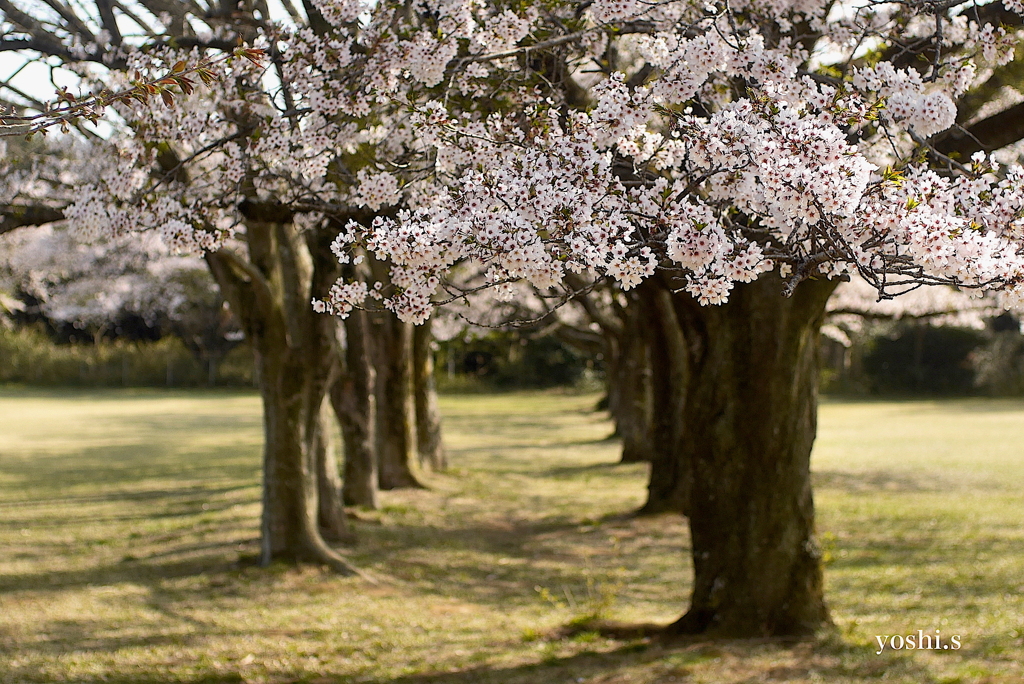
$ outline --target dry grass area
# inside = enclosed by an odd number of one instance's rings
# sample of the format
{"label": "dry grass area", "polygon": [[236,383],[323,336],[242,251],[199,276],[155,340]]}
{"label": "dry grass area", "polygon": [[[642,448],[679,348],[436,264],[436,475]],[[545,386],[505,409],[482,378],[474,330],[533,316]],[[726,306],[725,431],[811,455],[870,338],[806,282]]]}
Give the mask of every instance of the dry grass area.
{"label": "dry grass area", "polygon": [[[666,644],[641,638],[617,641],[583,629],[566,638],[560,628],[599,616],[623,622],[669,622],[685,609],[690,574],[685,524],[673,516],[634,520],[623,515],[643,502],[645,467],[619,464],[607,417],[591,410],[597,396],[551,393],[457,396],[443,399],[452,470],[426,477],[430,490],[384,493],[382,511],[355,510],[361,543],[347,554],[382,580],[375,586],[312,568],[256,568],[260,431],[258,398],[249,394],[124,391],[64,393],[0,389],[0,682],[224,683],[365,682],[413,684],[699,682],[714,683],[891,681],[911,684],[1024,682],[1024,402],[829,403],[823,409],[815,469],[829,596],[838,629],[813,641],[793,644],[737,642]],[[910,634],[920,630],[962,637],[958,651],[888,651],[876,656],[875,635]]]}

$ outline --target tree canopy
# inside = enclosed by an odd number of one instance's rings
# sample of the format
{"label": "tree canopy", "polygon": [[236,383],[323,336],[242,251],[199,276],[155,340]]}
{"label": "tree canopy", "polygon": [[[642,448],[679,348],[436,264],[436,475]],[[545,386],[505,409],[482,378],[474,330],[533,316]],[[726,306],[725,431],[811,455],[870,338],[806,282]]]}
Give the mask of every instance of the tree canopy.
{"label": "tree canopy", "polygon": [[[680,278],[678,285],[706,305],[726,301],[733,286],[776,268],[790,291],[807,277],[835,277],[855,270],[885,298],[930,282],[1016,291],[1021,274],[1019,213],[1024,205],[1020,169],[997,165],[982,152],[1011,140],[986,141],[994,117],[961,126],[955,101],[1004,70],[1014,57],[1017,34],[996,22],[1014,18],[1000,5],[871,2],[852,7],[820,3],[735,4],[598,2],[509,7],[498,4],[323,2],[279,23],[254,10],[251,27],[204,16],[208,29],[193,36],[162,35],[130,49],[116,31],[69,36],[84,46],[65,48],[64,59],[124,65],[128,72],[104,71],[105,85],[125,89],[170,72],[151,87],[168,106],[129,106],[123,97],[112,103],[136,135],[119,140],[106,172],[66,212],[85,231],[159,229],[169,243],[186,250],[214,249],[239,226],[248,207],[270,204],[307,225],[335,218],[349,224],[334,246],[343,261],[356,243],[392,263],[389,281],[377,291],[360,281],[341,281],[317,308],[343,313],[375,296],[406,320],[423,321],[436,302],[458,294],[448,275],[456,263],[478,262],[496,286],[521,278],[542,289],[564,287],[565,272],[589,271],[632,288],[662,265]],[[247,39],[269,56],[241,49],[219,63],[220,81],[198,67],[213,89],[202,97],[180,98],[193,89],[185,70],[237,37]],[[6,20],[32,35],[34,26],[8,10]]]}

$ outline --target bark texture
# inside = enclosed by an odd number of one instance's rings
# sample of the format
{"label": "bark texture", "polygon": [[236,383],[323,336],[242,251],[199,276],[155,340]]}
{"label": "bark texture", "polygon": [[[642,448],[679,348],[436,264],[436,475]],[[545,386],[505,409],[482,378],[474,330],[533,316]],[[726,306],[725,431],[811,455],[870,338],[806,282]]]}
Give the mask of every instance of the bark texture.
{"label": "bark texture", "polygon": [[609,343],[610,408],[616,427],[616,432],[622,440],[621,463],[650,461],[653,457],[653,411],[652,376],[647,338],[644,333],[637,293],[626,293],[633,301],[622,311],[621,318],[622,324],[620,332]]}
{"label": "bark texture", "polygon": [[420,466],[441,472],[448,466],[442,438],[441,419],[434,375],[434,356],[432,346],[433,338],[429,321],[413,329],[413,360],[416,443]]}
{"label": "bark texture", "polygon": [[648,499],[638,513],[644,515],[667,513],[688,514],[693,475],[692,462],[684,448],[684,432],[686,428],[685,405],[689,383],[690,363],[684,337],[672,301],[673,296],[663,285],[649,281],[641,286],[638,308],[650,364],[653,370],[650,389],[652,404],[649,439],[651,469],[648,487]]}
{"label": "bark texture", "polygon": [[330,429],[331,423],[328,401],[325,397],[321,412],[321,419],[317,431],[315,450],[317,469],[318,503],[318,524],[322,535],[326,541],[350,544],[355,542],[355,537],[348,525],[342,494],[342,483],[334,440]]}
{"label": "bark texture", "polygon": [[638,290],[609,292],[595,289],[583,279],[569,274],[566,281],[580,293],[575,300],[591,322],[591,327],[575,327],[563,324],[555,331],[560,339],[589,355],[602,354],[606,365],[607,396],[598,406],[607,409],[615,424],[615,435],[622,439],[622,462],[650,461],[653,457],[652,430],[653,413],[652,376],[644,319],[639,312],[642,297]]}
{"label": "bark texture", "polygon": [[415,411],[412,387],[413,364],[412,359],[412,325],[400,321],[390,313],[377,315],[374,324],[374,333],[378,374],[377,379],[377,446],[380,489],[386,490],[409,487],[422,487],[415,474]]}
{"label": "bark texture", "polygon": [[[275,561],[323,563],[344,574],[355,570],[325,542],[320,530],[319,452],[325,447],[322,405],[329,386],[333,381],[338,354],[333,317],[315,314],[309,304],[313,292],[326,292],[339,270],[329,248],[330,236],[326,231],[299,232],[293,224],[263,220],[250,215],[246,232],[248,259],[227,250],[206,254],[207,261],[224,295],[240,320],[254,351],[263,402],[265,439],[263,465],[262,563]],[[348,530],[344,515],[333,519],[332,535],[347,536]]]}
{"label": "bark texture", "polygon": [[372,362],[367,312],[356,310],[345,320],[346,341],[345,369],[331,390],[331,402],[342,430],[345,452],[343,495],[345,503],[374,509],[378,508],[378,476],[376,442],[377,400],[376,395],[376,371]]}
{"label": "bark texture", "polygon": [[[662,328],[673,322],[682,341],[665,347],[686,354],[670,363],[685,367],[685,388],[668,407],[680,425],[678,457],[688,462],[692,473],[689,508],[695,578],[690,610],[670,628],[672,632],[723,637],[757,637],[806,635],[830,620],[823,596],[820,555],[815,538],[809,460],[816,429],[819,331],[827,300],[836,285],[829,281],[805,281],[789,299],[781,297],[782,281],[770,273],[752,283],[737,285],[726,305],[701,307],[687,295],[667,294],[674,317],[663,317]],[[655,302],[663,307],[665,294]]]}

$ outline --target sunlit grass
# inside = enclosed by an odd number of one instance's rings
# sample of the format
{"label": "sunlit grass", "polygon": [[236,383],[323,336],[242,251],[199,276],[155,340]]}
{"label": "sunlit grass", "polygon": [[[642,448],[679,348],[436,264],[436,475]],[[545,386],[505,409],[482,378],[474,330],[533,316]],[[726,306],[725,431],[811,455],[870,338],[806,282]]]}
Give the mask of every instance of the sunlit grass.
{"label": "sunlit grass", "polygon": [[[596,612],[622,622],[668,622],[684,610],[690,578],[686,529],[676,516],[632,519],[621,516],[643,503],[645,466],[615,464],[618,450],[605,415],[591,411],[598,397],[554,392],[446,397],[442,403],[452,471],[426,475],[430,491],[384,492],[382,511],[355,510],[361,543],[347,555],[383,580],[377,587],[312,568],[256,568],[261,427],[258,397],[242,393],[0,391],[0,682],[11,682],[393,682],[416,683],[683,682],[1021,682],[1024,677],[1024,487],[1024,402],[832,403],[823,407],[814,463],[829,596],[839,633],[803,644],[727,643],[667,646],[642,640],[614,641],[590,632],[562,639],[557,628]],[[874,634],[910,634],[918,630],[962,635],[963,648],[955,652],[888,652],[876,657]]]}
{"label": "sunlit grass", "polygon": [[[824,405],[814,460],[819,522],[831,562],[826,572],[828,590],[836,621],[856,643],[874,643],[876,635],[935,633],[962,635],[963,649],[956,651],[915,652],[913,659],[944,682],[1024,682],[1024,462],[1024,401],[965,400],[935,402],[869,403],[836,403]],[[879,658],[886,661],[894,655],[888,652]]]}

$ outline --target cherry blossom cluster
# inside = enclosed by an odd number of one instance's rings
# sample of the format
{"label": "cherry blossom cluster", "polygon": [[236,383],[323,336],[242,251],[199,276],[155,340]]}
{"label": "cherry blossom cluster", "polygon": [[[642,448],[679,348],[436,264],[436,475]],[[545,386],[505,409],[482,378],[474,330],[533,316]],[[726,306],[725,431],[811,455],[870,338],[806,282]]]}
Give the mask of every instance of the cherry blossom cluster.
{"label": "cherry blossom cluster", "polygon": [[[606,0],[511,8],[474,0],[424,0],[413,4],[320,1],[316,4],[329,27],[266,25],[257,44],[271,56],[263,65],[243,58],[230,62],[207,96],[121,114],[136,133],[67,213],[85,231],[159,230],[177,250],[215,249],[246,223],[243,206],[274,205],[301,217],[312,212],[346,225],[334,247],[343,260],[364,249],[391,265],[387,283],[340,282],[313,306],[341,316],[375,298],[408,321],[423,322],[438,302],[459,296],[463,274],[480,274],[499,296],[516,296],[509,283],[522,280],[542,291],[566,290],[565,274],[585,272],[631,289],[661,268],[672,270],[702,305],[726,302],[733,287],[776,267],[793,289],[803,278],[859,272],[884,298],[924,282],[1018,291],[1024,281],[1021,169],[999,168],[983,157],[939,173],[920,160],[920,147],[956,124],[957,102],[982,71],[1007,63],[1019,38],[1014,32],[938,6],[875,2],[851,8],[813,0],[713,3]],[[136,69],[154,71],[199,54],[162,48],[129,57]],[[942,49],[921,51],[920,65],[898,61],[903,53],[930,40]],[[808,25],[823,34],[816,49],[805,43]]]}

